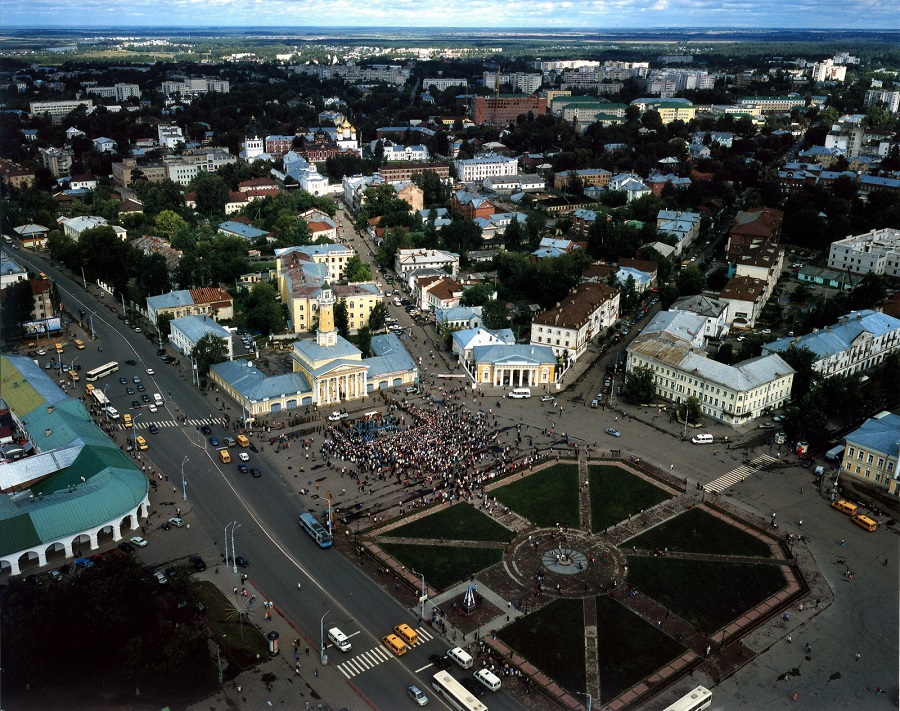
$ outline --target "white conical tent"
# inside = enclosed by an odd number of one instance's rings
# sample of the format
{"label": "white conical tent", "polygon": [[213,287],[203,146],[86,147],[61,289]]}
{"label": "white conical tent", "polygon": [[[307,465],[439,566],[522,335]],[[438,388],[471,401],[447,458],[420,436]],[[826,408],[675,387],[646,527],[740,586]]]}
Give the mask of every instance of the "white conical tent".
{"label": "white conical tent", "polygon": [[463,600],[463,609],[466,614],[470,614],[476,610],[476,602],[473,588],[471,584],[469,584]]}

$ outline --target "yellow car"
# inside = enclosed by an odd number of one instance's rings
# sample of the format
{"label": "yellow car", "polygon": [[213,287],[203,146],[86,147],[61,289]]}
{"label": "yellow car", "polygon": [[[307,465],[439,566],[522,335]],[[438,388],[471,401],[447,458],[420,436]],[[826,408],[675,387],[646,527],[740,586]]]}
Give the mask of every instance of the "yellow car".
{"label": "yellow car", "polygon": [[136,436],[136,443],[138,450],[147,450],[149,447],[147,441],[141,436]]}

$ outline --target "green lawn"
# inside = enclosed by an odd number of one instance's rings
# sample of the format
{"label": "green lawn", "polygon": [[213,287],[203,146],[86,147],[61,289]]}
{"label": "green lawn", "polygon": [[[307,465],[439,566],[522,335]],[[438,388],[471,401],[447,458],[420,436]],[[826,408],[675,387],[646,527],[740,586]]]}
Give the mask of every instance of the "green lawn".
{"label": "green lawn", "polygon": [[503,550],[471,547],[431,546],[381,543],[381,547],[408,568],[419,574],[423,574],[428,585],[436,589],[441,590],[501,561],[503,556]]}
{"label": "green lawn", "polygon": [[493,491],[500,502],[539,527],[551,527],[559,524],[577,528],[579,524],[578,472],[577,465],[565,464],[557,464]]}
{"label": "green lawn", "polygon": [[512,648],[570,692],[583,692],[586,688],[584,622],[583,603],[580,599],[558,599],[507,626],[498,632],[498,636]]}
{"label": "green lawn", "polygon": [[643,509],[647,509],[669,498],[666,492],[650,483],[615,466],[591,465],[588,469],[589,484],[591,501],[592,532],[601,531],[626,519],[629,514],[636,515]]}
{"label": "green lawn", "polygon": [[650,550],[667,548],[671,551],[711,554],[763,557],[772,557],[771,549],[765,542],[744,531],[701,509],[695,507],[627,542],[623,547]]}
{"label": "green lawn", "polygon": [[392,529],[387,535],[395,537],[482,541],[509,542],[514,537],[514,533],[479,511],[468,503],[462,503],[444,509],[398,528]]}
{"label": "green lawn", "polygon": [[598,625],[598,648],[601,702],[609,701],[648,675],[660,668],[683,652],[685,647],[607,595],[603,595],[596,598]]}
{"label": "green lawn", "polygon": [[632,556],[628,556],[628,582],[633,584],[642,592],[650,596],[706,633],[711,633],[755,606],[786,585],[786,580],[778,566],[765,564],[735,563]]}

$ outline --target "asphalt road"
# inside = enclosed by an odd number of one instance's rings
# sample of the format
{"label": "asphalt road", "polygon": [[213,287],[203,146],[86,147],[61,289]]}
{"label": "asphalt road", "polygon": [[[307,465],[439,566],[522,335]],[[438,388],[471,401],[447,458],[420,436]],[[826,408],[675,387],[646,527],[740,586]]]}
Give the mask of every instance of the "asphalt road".
{"label": "asphalt road", "polygon": [[[150,447],[140,462],[168,475],[159,487],[174,486],[170,499],[190,525],[200,525],[215,544],[208,549],[179,551],[182,556],[198,552],[211,565],[222,558],[226,526],[234,522],[234,550],[249,560],[253,581],[311,640],[317,640],[323,615],[326,627],[338,626],[353,639],[354,653],[381,646],[381,637],[402,621],[416,626],[417,617],[384,592],[352,562],[334,551],[319,549],[297,524],[299,514],[308,510],[321,515],[322,503],[299,493],[308,486],[313,473],[299,471],[299,464],[267,445],[250,454],[248,465],[260,467],[263,475],[258,479],[238,473],[236,455],[231,464],[221,464],[214,448],[198,428],[211,417],[221,418],[223,405],[214,394],[203,395],[191,385],[189,372],[184,366],[165,365],[156,353],[157,345],[125,325],[109,307],[122,308],[107,295],[99,299],[85,294],[83,287],[36,256],[20,250],[15,256],[50,276],[58,286],[63,304],[71,314],[82,308],[92,315],[97,341],[87,341],[84,351],[67,350],[62,361],[68,364],[75,357],[83,372],[113,359],[121,364],[118,372],[98,382],[120,413],[130,412]],[[427,690],[434,670],[428,663],[429,654],[445,653],[450,645],[437,637],[421,644],[401,658],[393,658],[353,678],[353,683],[379,708],[388,709],[407,704],[405,688],[414,683]],[[175,513],[169,505],[151,513],[146,522],[151,547],[141,551],[142,557],[160,566],[172,560],[154,559],[152,545],[157,536],[171,537],[165,549],[169,553],[182,530],[161,531],[158,526]],[[126,389],[138,374],[150,395],[158,391],[166,401],[165,407],[152,414],[146,405],[135,411],[129,404],[141,394],[128,395]],[[491,709],[522,709],[515,700],[502,692],[491,695]],[[211,434],[220,440],[231,432],[215,423]],[[330,649],[332,665],[345,661],[339,652]],[[181,467],[186,481],[187,501],[182,500]],[[113,436],[124,446],[127,433],[122,429]],[[157,422],[159,433],[151,436],[145,426]],[[232,403],[225,411],[233,418],[239,415]],[[125,366],[126,359],[138,360],[138,366]],[[128,385],[119,383],[118,377],[128,377]],[[432,703],[444,704],[431,693]],[[83,380],[75,392],[83,392]],[[189,424],[181,425],[185,414]]]}

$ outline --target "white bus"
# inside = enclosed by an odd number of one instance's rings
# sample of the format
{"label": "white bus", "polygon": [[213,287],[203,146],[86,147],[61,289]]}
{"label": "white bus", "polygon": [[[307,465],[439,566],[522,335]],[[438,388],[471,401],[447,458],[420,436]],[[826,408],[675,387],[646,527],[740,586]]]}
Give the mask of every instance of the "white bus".
{"label": "white bus", "polygon": [[446,671],[440,671],[433,676],[432,685],[436,692],[441,696],[453,707],[459,711],[487,711],[487,707],[479,701]]}
{"label": "white bus", "polygon": [[700,711],[707,708],[711,705],[712,695],[711,691],[702,686],[699,686],[673,704],[667,707],[664,711]]}
{"label": "white bus", "polygon": [[104,377],[118,370],[119,366],[117,362],[113,361],[105,364],[99,367],[89,371],[85,375],[86,382],[94,382],[100,378]]}
{"label": "white bus", "polygon": [[110,400],[106,397],[104,393],[98,389],[95,388],[90,391],[91,396],[94,398],[101,408],[108,406],[110,404]]}

